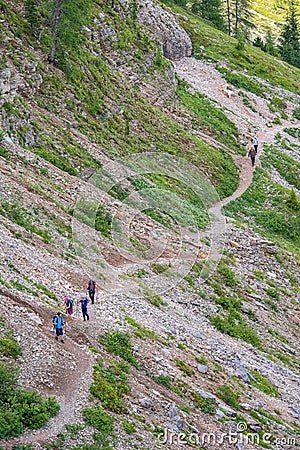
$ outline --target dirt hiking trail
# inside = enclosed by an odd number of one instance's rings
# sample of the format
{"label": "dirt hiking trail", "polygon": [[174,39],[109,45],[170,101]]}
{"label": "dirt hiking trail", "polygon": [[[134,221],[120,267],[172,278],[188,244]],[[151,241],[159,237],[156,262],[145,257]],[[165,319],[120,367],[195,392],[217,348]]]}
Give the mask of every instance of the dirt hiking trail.
{"label": "dirt hiking trail", "polygon": [[[61,406],[59,414],[54,418],[42,429],[24,434],[18,438],[0,442],[8,450],[18,443],[31,444],[47,442],[61,431],[66,423],[74,423],[78,420],[76,416],[82,402],[87,401],[89,394],[88,388],[91,383],[93,367],[93,358],[88,355],[86,346],[89,342],[89,336],[94,339],[98,332],[97,322],[100,313],[105,314],[100,304],[95,306],[96,313],[94,320],[90,320],[89,327],[85,326],[81,317],[75,318],[71,326],[72,332],[72,337],[67,337],[65,344],[56,343],[49,329],[49,318],[53,313],[53,308],[42,306],[33,307],[29,303],[25,305],[21,299],[3,291],[0,295],[10,298],[12,302],[18,306],[22,304],[39,316],[43,322],[40,332],[47,335],[52,345],[64,346],[64,351],[70,353],[75,361],[76,369],[68,372],[58,368],[60,380],[55,386],[51,394],[56,396]],[[222,106],[230,105],[233,109],[229,115],[240,125],[240,130],[249,134],[248,127],[255,116],[244,105],[239,112],[237,103],[224,96],[219,88],[224,82],[211,66],[206,65],[205,74],[211,78],[202,80],[204,75],[204,64],[196,61],[192,58],[185,58],[175,65],[178,74],[187,81],[193,83],[195,89],[218,100]],[[209,143],[225,150],[230,153],[239,170],[239,181],[237,189],[233,194],[214,205],[209,211],[216,217],[216,221],[209,230],[203,232],[202,237],[206,236],[212,233],[217,234],[224,229],[225,217],[222,213],[222,207],[241,196],[252,183],[253,171],[250,160],[247,156],[236,155],[227,147],[202,133],[197,133],[200,137]],[[266,127],[266,121],[260,118],[254,125],[260,129],[256,131],[259,141],[258,153],[255,166],[260,166],[259,154],[263,151],[263,145],[272,143],[277,133],[282,131],[287,126],[293,127],[294,125],[287,122],[283,125],[274,125],[271,129]],[[101,151],[100,147],[89,141],[75,129],[69,128],[68,131],[84,146],[93,154],[99,158],[103,155],[102,162],[107,162],[107,157]],[[46,114],[65,127],[65,123],[47,111],[39,109],[42,114]],[[248,142],[247,151],[251,145],[251,141]],[[197,67],[203,70],[196,72]],[[83,390],[78,388],[84,386]],[[221,255],[212,255],[216,257]]]}

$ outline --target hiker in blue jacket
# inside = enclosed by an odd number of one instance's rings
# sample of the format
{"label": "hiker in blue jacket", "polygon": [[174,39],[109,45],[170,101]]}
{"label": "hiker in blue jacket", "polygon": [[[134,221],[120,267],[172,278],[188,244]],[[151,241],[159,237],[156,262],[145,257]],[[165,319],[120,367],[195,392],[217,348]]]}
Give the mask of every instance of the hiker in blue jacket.
{"label": "hiker in blue jacket", "polygon": [[58,312],[57,315],[55,315],[53,319],[53,323],[56,333],[55,339],[58,340],[60,335],[61,338],[61,342],[64,343],[63,334],[63,328],[65,324],[64,321],[64,317],[63,319],[62,313]]}
{"label": "hiker in blue jacket", "polygon": [[87,296],[83,297],[78,301],[81,303],[81,307],[84,321],[85,321],[87,317],[87,320],[89,320],[89,317],[87,309],[87,305],[89,301],[87,297],[85,297]]}

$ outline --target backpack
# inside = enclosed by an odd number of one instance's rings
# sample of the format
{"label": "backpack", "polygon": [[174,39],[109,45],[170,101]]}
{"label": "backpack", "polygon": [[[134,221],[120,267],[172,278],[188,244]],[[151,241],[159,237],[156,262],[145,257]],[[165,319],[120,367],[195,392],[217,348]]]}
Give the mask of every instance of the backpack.
{"label": "backpack", "polygon": [[63,317],[59,317],[57,315],[54,319],[54,323],[56,328],[63,328]]}
{"label": "backpack", "polygon": [[73,309],[73,300],[70,298],[69,297],[67,307]]}
{"label": "backpack", "polygon": [[86,297],[85,299],[81,301],[82,305],[82,308],[85,309],[87,308],[88,299]]}
{"label": "backpack", "polygon": [[96,286],[96,285],[95,281],[91,280],[90,280],[88,284],[88,286],[89,290],[94,291]]}

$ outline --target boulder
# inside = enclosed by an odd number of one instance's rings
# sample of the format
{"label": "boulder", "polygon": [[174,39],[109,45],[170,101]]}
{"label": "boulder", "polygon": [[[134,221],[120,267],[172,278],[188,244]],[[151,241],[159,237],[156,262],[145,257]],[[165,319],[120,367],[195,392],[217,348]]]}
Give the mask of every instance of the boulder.
{"label": "boulder", "polygon": [[190,56],[192,52],[192,44],[189,36],[184,29],[181,28],[173,15],[165,10],[159,5],[149,0],[145,1],[139,0],[138,21],[144,24],[153,32],[155,36],[159,38],[162,44],[163,55],[170,60],[178,60],[186,56]]}

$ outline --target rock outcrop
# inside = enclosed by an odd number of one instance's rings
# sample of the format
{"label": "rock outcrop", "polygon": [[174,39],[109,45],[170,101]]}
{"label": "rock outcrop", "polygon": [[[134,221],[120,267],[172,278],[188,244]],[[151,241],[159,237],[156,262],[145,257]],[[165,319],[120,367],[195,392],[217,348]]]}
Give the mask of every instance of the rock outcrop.
{"label": "rock outcrop", "polygon": [[167,12],[160,6],[150,0],[139,2],[138,21],[149,27],[157,37],[161,40],[162,44],[163,55],[170,60],[178,60],[186,56],[190,56],[192,52],[192,44],[189,36],[178,24],[174,16]]}

